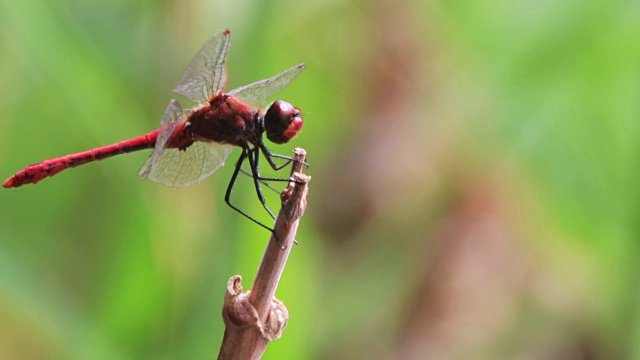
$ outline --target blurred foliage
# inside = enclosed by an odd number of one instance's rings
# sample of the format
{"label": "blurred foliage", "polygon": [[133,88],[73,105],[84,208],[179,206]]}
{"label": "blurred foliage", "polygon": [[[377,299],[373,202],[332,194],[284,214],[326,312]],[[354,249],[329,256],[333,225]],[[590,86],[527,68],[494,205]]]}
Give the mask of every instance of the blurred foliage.
{"label": "blurred foliage", "polygon": [[[291,318],[282,338],[270,345],[264,359],[514,359],[640,359],[639,263],[640,169],[640,3],[633,1],[504,2],[500,1],[243,1],[170,1],[0,0],[0,168],[5,177],[29,164],[137,136],[156,128],[178,78],[203,42],[221,28],[232,28],[233,38],[228,60],[231,88],[268,77],[303,61],[309,67],[280,96],[304,110],[305,130],[289,144],[271,148],[286,155],[296,146],[308,150],[312,179],[308,210],[277,294],[288,306]],[[202,183],[182,190],[139,181],[135,173],[149,154],[141,152],[79,167],[34,186],[0,191],[0,359],[202,359],[216,355],[224,329],[220,313],[226,280],[242,273],[245,287],[250,285],[269,234],[224,206],[223,195],[232,169],[229,165]],[[246,178],[234,196],[249,213],[264,215]]]}

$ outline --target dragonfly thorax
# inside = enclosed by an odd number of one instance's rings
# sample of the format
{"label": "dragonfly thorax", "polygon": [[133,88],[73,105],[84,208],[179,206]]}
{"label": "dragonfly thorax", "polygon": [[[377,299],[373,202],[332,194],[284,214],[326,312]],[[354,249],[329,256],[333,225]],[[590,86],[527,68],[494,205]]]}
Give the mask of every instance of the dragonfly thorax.
{"label": "dragonfly thorax", "polygon": [[197,141],[212,141],[220,143],[241,146],[247,142],[254,142],[255,124],[255,111],[248,105],[234,97],[223,94],[216,96],[209,102],[194,110],[189,116],[190,130],[193,135],[193,139]]}

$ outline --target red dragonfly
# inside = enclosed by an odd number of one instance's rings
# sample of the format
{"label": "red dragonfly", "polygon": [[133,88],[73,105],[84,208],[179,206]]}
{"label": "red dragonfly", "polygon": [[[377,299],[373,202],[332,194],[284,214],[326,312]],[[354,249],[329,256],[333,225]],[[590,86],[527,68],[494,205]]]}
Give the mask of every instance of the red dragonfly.
{"label": "red dragonfly", "polygon": [[[172,99],[165,112],[159,129],[137,137],[114,144],[41,162],[19,171],[2,184],[5,188],[17,187],[27,184],[34,184],[63,170],[116,155],[152,148],[153,152],[137,174],[142,178],[173,187],[185,187],[201,181],[219,169],[236,146],[242,150],[226,192],[225,201],[230,207],[264,227],[272,230],[245,213],[230,202],[230,195],[238,173],[244,172],[252,176],[260,200],[268,212],[273,215],[266,205],[259,182],[274,180],[289,181],[261,177],[258,166],[260,151],[274,170],[279,170],[294,159],[271,153],[264,143],[262,136],[265,132],[268,139],[275,144],[286,143],[298,133],[303,125],[300,110],[282,100],[274,101],[265,112],[260,108],[251,107],[263,105],[266,99],[283,90],[304,68],[304,64],[298,65],[268,79],[260,81],[223,93],[227,82],[226,57],[230,41],[230,30],[223,30],[207,41],[185,71],[173,91],[198,104],[196,108],[184,111],[178,102]],[[249,161],[250,173],[241,168],[245,159]],[[274,158],[286,159],[286,164],[276,165]]]}

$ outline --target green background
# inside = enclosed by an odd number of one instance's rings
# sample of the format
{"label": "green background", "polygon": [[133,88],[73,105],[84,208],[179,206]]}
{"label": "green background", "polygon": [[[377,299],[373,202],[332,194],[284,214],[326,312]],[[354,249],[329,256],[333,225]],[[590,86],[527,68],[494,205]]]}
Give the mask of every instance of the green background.
{"label": "green background", "polygon": [[[289,144],[270,147],[273,151],[289,155],[294,147],[305,147],[311,167],[309,206],[276,296],[287,304],[291,318],[282,338],[269,346],[264,359],[640,359],[640,141],[640,1],[317,1],[164,1],[0,0],[0,173],[4,179],[29,164],[137,136],[157,127],[177,79],[203,42],[223,27],[233,29],[229,59],[230,89],[271,76],[303,61],[308,67],[280,96],[303,110],[304,131]],[[227,166],[201,184],[179,190],[140,180],[136,174],[149,152],[129,154],[70,170],[34,186],[0,190],[0,359],[202,359],[216,356],[224,329],[220,313],[227,278],[240,273],[249,288],[269,233],[226,208],[223,198],[237,150]],[[268,221],[245,178],[234,198],[242,208]],[[270,196],[272,207],[278,209],[277,196]]]}

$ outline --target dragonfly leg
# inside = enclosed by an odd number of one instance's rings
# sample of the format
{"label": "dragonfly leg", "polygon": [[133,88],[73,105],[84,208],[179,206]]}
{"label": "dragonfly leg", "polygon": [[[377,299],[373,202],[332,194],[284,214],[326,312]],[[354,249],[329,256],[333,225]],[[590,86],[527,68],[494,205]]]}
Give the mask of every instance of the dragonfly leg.
{"label": "dragonfly leg", "polygon": [[[289,164],[293,161],[299,161],[294,158],[282,155],[274,154],[269,151],[263,143],[258,144],[258,146],[261,149],[254,148],[256,152],[256,163],[257,163],[259,156],[260,149],[261,150],[272,168],[276,171],[280,170]],[[286,179],[280,178],[274,178],[260,177],[258,173],[254,174],[258,180],[262,182],[266,181],[289,182],[296,182],[291,178]],[[287,160],[284,164],[278,165],[274,162],[272,158],[281,158]],[[302,164],[308,167],[309,165],[305,163]]]}
{"label": "dragonfly leg", "polygon": [[253,174],[254,185],[256,189],[256,193],[260,201],[265,209],[270,215],[275,220],[275,216],[272,212],[267,205],[260,185],[260,181],[264,181],[266,179],[261,178],[259,174],[259,168],[258,164],[259,158],[259,149],[255,148],[249,150],[249,155],[248,157],[252,174]]}
{"label": "dragonfly leg", "polygon": [[[259,146],[270,165],[274,170],[278,171],[285,167],[293,161],[299,161],[294,158],[288,156],[276,154],[273,153],[261,142]],[[277,165],[273,160],[273,158],[285,159],[287,161],[281,165]],[[308,168],[310,165],[303,161],[303,165]]]}
{"label": "dragonfly leg", "polygon": [[[281,191],[277,189],[268,182],[269,181],[291,181],[291,179],[270,179],[266,178],[258,177],[259,181],[264,185],[276,193],[280,195]],[[244,174],[253,178],[254,176],[252,173],[242,168],[240,168],[240,172]],[[298,244],[297,240],[294,239],[294,244]]]}
{"label": "dragonfly leg", "polygon": [[[258,181],[273,191],[279,194],[281,191],[277,189],[269,183],[269,181],[286,182],[291,182],[295,181],[290,178],[287,179],[283,178],[273,178],[267,177],[257,176]],[[254,174],[251,172],[241,168],[240,172],[247,176],[254,177]]]}
{"label": "dragonfly leg", "polygon": [[241,214],[245,217],[257,224],[273,233],[275,237],[274,230],[270,227],[264,224],[242,210],[235,205],[231,203],[230,199],[233,188],[236,180],[241,168],[242,164],[247,156],[248,149],[244,148],[239,158],[232,176],[227,188],[225,195],[225,203],[234,210]]}
{"label": "dragonfly leg", "polygon": [[234,210],[241,214],[245,217],[264,228],[271,232],[279,245],[283,250],[287,247],[283,247],[281,242],[276,233],[274,229],[264,224],[231,203],[230,199],[233,188],[238,175],[242,169],[241,168],[244,161],[248,156],[251,160],[250,150],[247,146],[245,146],[239,158],[226,191],[225,196],[225,203]]}
{"label": "dragonfly leg", "polygon": [[[260,179],[259,181],[268,188],[277,193],[278,194],[280,194],[281,191],[275,188],[275,187],[268,183],[268,182],[269,181]],[[245,175],[252,177],[253,177],[253,174],[250,172],[246,170],[241,168],[240,171],[242,173]]]}

